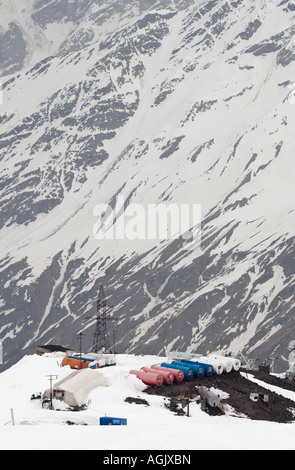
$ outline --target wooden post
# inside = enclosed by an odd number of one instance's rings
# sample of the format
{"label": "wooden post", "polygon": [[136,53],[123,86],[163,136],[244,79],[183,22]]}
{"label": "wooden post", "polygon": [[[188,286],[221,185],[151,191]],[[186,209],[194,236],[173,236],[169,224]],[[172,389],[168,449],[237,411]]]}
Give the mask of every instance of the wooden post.
{"label": "wooden post", "polygon": [[11,411],[11,420],[13,427],[15,425],[14,418],[14,413],[12,407],[10,411]]}

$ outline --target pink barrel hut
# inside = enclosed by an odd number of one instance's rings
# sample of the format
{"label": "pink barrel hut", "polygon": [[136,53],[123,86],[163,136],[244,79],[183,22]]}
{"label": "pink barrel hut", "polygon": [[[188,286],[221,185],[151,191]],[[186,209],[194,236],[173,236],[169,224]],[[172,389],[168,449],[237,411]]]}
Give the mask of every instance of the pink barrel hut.
{"label": "pink barrel hut", "polygon": [[151,368],[154,369],[159,372],[164,371],[168,372],[172,374],[173,374],[174,378],[177,382],[181,382],[183,381],[185,376],[183,371],[179,369],[171,369],[167,367],[167,368],[163,366],[157,365],[152,365]]}
{"label": "pink barrel hut", "polygon": [[140,379],[144,384],[151,385],[160,386],[162,385],[164,380],[162,375],[160,375],[156,370],[154,373],[148,372],[146,372],[142,370],[132,370],[128,373],[136,375],[136,377]]}
{"label": "pink barrel hut", "polygon": [[[158,370],[157,372],[162,376],[163,376],[164,382],[167,384],[172,384],[174,380],[174,374],[171,373],[171,371]],[[155,369],[147,367],[143,367],[140,369],[146,372],[155,373]]]}

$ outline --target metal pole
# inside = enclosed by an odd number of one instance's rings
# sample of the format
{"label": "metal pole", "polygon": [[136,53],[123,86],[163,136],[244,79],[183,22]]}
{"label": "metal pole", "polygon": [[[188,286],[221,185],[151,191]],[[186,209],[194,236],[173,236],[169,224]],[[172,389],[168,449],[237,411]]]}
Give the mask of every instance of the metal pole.
{"label": "metal pole", "polygon": [[50,409],[53,409],[53,405],[52,401],[53,395],[53,391],[52,386],[53,378],[55,378],[58,376],[56,375],[49,375],[48,378],[49,376],[50,386]]}
{"label": "metal pole", "polygon": [[187,417],[189,417],[189,409],[190,399],[190,395],[189,386],[188,389],[188,394],[187,409]]}
{"label": "metal pole", "polygon": [[81,370],[82,362],[82,332],[80,332],[79,335],[79,348],[80,364],[80,368]]}

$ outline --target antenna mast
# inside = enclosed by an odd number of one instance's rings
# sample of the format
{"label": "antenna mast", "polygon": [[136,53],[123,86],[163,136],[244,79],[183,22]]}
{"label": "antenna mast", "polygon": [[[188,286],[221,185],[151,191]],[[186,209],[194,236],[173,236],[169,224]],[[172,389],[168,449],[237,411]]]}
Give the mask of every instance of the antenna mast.
{"label": "antenna mast", "polygon": [[107,303],[106,302],[103,286],[100,286],[99,295],[97,301],[96,326],[93,339],[93,344],[91,350],[95,352],[95,353],[100,352],[105,352],[110,351],[110,346],[107,329],[107,320],[117,320],[112,317],[108,317],[106,314]]}

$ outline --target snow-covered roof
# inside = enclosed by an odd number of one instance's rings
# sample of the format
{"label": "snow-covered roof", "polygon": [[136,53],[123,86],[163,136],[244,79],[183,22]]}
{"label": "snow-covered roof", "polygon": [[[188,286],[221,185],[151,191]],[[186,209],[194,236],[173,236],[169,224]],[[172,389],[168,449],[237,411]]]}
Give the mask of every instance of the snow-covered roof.
{"label": "snow-covered roof", "polygon": [[[102,385],[106,385],[106,380],[103,374],[99,370],[95,369],[87,369],[76,370],[71,373],[53,385],[53,391],[60,390],[66,392],[68,397],[71,396],[71,403],[68,404],[81,406],[87,401],[88,393],[96,387]],[[44,396],[48,396],[50,393],[50,389],[48,389],[44,392]]]}

